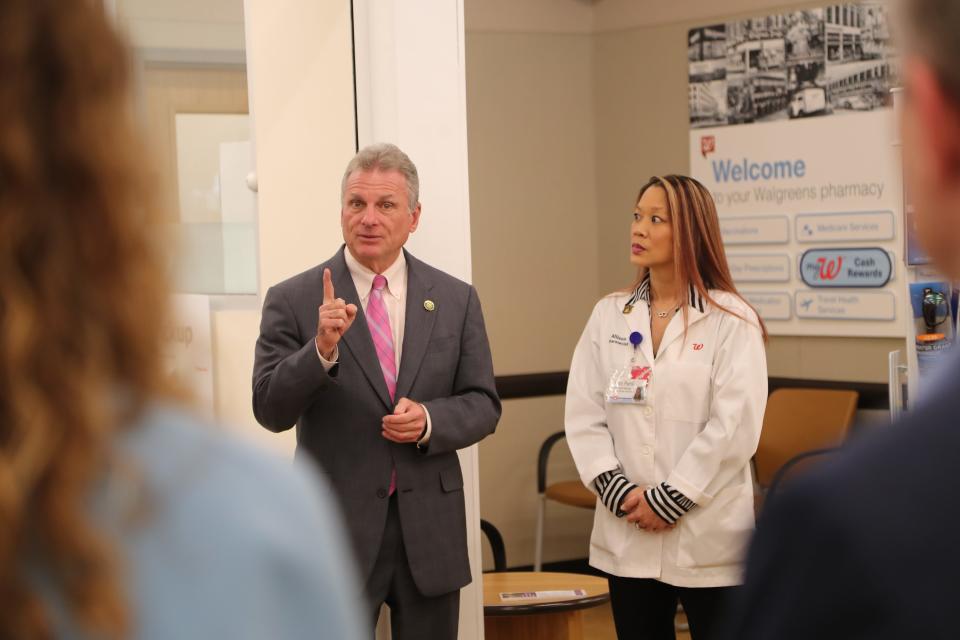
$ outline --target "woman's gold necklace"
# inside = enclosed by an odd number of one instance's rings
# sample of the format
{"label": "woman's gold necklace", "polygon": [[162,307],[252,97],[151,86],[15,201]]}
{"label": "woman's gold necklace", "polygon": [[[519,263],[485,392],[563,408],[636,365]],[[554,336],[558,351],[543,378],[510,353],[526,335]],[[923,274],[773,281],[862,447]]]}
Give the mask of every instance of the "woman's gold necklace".
{"label": "woman's gold necklace", "polygon": [[658,318],[663,319],[667,318],[671,313],[675,313],[679,310],[680,306],[678,303],[673,308],[666,311],[658,311],[654,308],[654,313]]}

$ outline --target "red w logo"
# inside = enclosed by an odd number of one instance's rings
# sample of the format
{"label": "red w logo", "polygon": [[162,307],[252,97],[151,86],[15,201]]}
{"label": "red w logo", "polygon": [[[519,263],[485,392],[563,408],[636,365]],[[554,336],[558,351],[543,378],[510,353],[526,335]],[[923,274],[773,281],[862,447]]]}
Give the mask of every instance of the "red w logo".
{"label": "red w logo", "polygon": [[701,343],[694,343],[692,346],[693,350],[698,351],[703,349],[705,344]]}
{"label": "red w logo", "polygon": [[843,256],[839,256],[835,259],[830,259],[829,261],[823,257],[817,259],[817,263],[820,265],[819,278],[822,280],[834,280],[839,274],[842,268]]}
{"label": "red w logo", "polygon": [[715,136],[701,136],[701,152],[704,158],[705,158],[716,150],[716,143]]}

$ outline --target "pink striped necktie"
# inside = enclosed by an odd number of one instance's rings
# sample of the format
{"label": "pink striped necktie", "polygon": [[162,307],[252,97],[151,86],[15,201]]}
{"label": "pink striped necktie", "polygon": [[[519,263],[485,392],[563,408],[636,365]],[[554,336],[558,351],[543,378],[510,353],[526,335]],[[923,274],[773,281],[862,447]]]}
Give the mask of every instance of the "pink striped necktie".
{"label": "pink striped necktie", "polygon": [[[383,297],[387,282],[386,278],[382,275],[375,275],[366,310],[368,325],[391,401],[395,401],[397,382],[397,376],[395,350],[392,331],[387,311]],[[396,468],[392,469],[389,496],[396,491]]]}

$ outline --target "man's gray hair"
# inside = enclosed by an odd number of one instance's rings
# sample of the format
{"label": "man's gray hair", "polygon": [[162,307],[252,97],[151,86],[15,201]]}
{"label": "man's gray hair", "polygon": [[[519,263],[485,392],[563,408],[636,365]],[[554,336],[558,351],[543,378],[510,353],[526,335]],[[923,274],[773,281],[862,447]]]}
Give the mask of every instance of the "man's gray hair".
{"label": "man's gray hair", "polygon": [[410,212],[415,209],[419,201],[419,179],[416,167],[409,157],[396,145],[388,143],[376,143],[361,149],[348,164],[342,179],[341,192],[341,201],[345,197],[347,182],[349,178],[354,172],[378,169],[382,171],[398,171],[403,175],[406,181]]}
{"label": "man's gray hair", "polygon": [[947,92],[956,103],[960,104],[960,3],[955,0],[900,0],[896,3],[898,16],[905,42],[907,53],[915,53],[927,60],[932,66]]}

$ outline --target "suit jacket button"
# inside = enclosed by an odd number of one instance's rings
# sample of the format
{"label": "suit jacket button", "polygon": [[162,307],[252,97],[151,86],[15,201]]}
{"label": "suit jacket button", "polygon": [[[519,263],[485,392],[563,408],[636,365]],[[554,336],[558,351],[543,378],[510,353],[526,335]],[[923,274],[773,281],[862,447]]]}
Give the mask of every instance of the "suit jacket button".
{"label": "suit jacket button", "polygon": [[377,496],[382,499],[386,497],[387,497],[387,492],[385,489],[381,488],[377,490]]}

